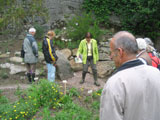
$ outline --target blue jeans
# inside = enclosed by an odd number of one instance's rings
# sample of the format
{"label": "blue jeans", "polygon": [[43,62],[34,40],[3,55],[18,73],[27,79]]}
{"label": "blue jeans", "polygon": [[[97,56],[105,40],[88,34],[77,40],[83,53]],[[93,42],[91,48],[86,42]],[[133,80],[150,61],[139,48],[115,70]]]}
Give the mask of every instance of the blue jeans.
{"label": "blue jeans", "polygon": [[47,63],[48,76],[47,74],[48,78],[48,79],[50,82],[54,82],[55,80],[55,74],[56,70],[55,66],[52,65],[54,64],[51,64]]}

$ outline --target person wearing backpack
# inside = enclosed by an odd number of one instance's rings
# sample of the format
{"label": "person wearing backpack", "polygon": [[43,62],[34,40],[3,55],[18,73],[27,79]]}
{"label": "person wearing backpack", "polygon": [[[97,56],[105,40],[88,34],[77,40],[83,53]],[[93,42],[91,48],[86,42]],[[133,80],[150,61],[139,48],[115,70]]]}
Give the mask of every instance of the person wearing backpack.
{"label": "person wearing backpack", "polygon": [[26,64],[27,71],[27,75],[29,82],[34,82],[35,80],[34,81],[35,76],[36,64],[38,61],[38,46],[36,41],[34,37],[35,33],[36,33],[36,29],[34,28],[30,28],[29,30],[29,34],[27,34],[24,40],[23,45],[24,53],[25,51],[24,57],[24,61]]}
{"label": "person wearing backpack", "polygon": [[54,48],[52,39],[53,39],[55,35],[54,31],[52,31],[50,30],[44,38],[43,42],[42,47],[43,52],[47,67],[48,73],[47,72],[47,77],[50,82],[54,82],[55,81],[55,77],[56,67],[55,68],[56,62],[58,58],[55,52],[55,48]]}

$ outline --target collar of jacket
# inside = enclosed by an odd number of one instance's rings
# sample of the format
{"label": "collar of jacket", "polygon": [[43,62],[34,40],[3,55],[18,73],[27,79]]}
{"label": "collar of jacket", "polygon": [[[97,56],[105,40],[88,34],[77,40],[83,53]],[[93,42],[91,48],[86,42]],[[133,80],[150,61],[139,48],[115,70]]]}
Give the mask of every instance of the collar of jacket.
{"label": "collar of jacket", "polygon": [[[85,42],[88,44],[87,40],[85,38]],[[93,39],[92,40],[91,38],[90,43],[92,43]]]}
{"label": "collar of jacket", "polygon": [[29,34],[27,34],[27,37],[33,37],[33,35]]}
{"label": "collar of jacket", "polygon": [[114,74],[118,72],[129,68],[134,67],[141,65],[145,64],[144,63],[138,59],[130,61],[129,61],[125,63],[116,70],[113,74]]}

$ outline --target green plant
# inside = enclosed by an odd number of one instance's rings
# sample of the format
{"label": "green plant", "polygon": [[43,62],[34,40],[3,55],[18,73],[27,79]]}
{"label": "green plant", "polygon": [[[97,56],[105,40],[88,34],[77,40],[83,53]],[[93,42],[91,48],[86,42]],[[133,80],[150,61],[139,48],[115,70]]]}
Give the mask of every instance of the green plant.
{"label": "green plant", "polygon": [[80,96],[80,93],[77,88],[71,88],[69,91],[69,96],[71,97],[76,96]]}
{"label": "green plant", "polygon": [[71,42],[76,41],[77,41],[81,40],[85,38],[85,34],[88,32],[92,32],[91,33],[95,39],[100,40],[98,39],[101,34],[102,34],[102,31],[99,29],[98,24],[94,19],[91,13],[84,13],[80,16],[76,16],[72,18],[73,19],[67,21],[67,28],[66,30],[68,38],[69,38],[73,41]]}
{"label": "green plant", "polygon": [[38,39],[42,39],[44,36],[44,32],[45,34],[44,29],[40,24],[35,24],[34,26],[36,30],[35,38]]}
{"label": "green plant", "polygon": [[1,71],[0,76],[2,79],[6,79],[10,77],[8,75],[5,71]]}
{"label": "green plant", "polygon": [[36,18],[38,17],[44,19],[46,22],[48,18],[48,16],[46,8],[43,7],[43,0],[36,0],[28,1],[22,0],[21,2],[14,0],[15,1],[7,0],[0,0],[0,11],[1,15],[0,22],[0,34],[5,34],[10,33],[19,34],[19,32],[25,27],[23,26],[29,23],[32,24],[36,23],[35,17]]}
{"label": "green plant", "polygon": [[[84,0],[83,4],[83,8],[88,12],[93,12],[95,15],[97,20],[102,23],[108,24],[110,15],[117,15],[120,19],[122,28],[121,26],[122,31],[123,30],[127,30],[133,32],[134,34],[143,35],[147,37],[155,38],[160,35],[160,17],[159,13],[160,9],[160,1],[158,0],[155,1],[151,0],[145,1],[147,0],[111,0]],[[154,9],[153,7],[154,5]]]}

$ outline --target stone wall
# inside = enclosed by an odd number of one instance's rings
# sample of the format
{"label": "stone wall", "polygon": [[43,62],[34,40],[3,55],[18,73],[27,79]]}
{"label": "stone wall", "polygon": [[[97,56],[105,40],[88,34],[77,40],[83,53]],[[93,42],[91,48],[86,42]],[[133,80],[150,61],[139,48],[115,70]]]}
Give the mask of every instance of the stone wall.
{"label": "stone wall", "polygon": [[49,18],[48,25],[51,26],[56,27],[56,22],[63,21],[65,20],[65,16],[69,16],[69,17],[74,15],[75,13],[79,13],[80,11],[81,6],[83,2],[83,0],[45,0],[44,6],[45,5],[48,9],[49,14]]}

